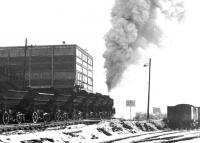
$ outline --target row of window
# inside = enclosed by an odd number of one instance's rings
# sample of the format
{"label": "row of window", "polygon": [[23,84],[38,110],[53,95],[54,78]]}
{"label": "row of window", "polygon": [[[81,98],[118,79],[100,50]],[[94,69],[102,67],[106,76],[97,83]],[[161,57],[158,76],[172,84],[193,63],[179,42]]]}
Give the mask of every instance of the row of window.
{"label": "row of window", "polygon": [[79,81],[77,81],[78,86],[79,85],[85,89],[92,91],[93,89],[93,87],[91,85],[85,84]]}
{"label": "row of window", "polygon": [[77,73],[77,80],[88,84],[90,85],[94,85],[93,84],[92,78],[86,76],[80,73]]}
{"label": "row of window", "polygon": [[90,76],[88,77],[93,77],[92,70],[88,70],[84,68],[78,64],[76,64],[76,70],[78,70],[80,72],[85,73],[83,74]]}
{"label": "row of window", "polygon": [[93,65],[93,60],[89,57],[81,52],[81,51],[77,49],[77,57],[80,57],[78,58],[77,59],[81,58],[79,59],[82,59],[81,62],[82,60],[90,65]]}
{"label": "row of window", "polygon": [[78,58],[76,58],[76,62],[79,63],[79,64],[85,66],[83,67],[90,69],[88,70],[93,70],[93,66],[88,64],[88,63],[85,62]]}
{"label": "row of window", "polygon": [[79,58],[76,58],[76,62],[80,64],[85,66],[86,67],[91,67],[92,69],[92,64],[90,64],[86,62]]}

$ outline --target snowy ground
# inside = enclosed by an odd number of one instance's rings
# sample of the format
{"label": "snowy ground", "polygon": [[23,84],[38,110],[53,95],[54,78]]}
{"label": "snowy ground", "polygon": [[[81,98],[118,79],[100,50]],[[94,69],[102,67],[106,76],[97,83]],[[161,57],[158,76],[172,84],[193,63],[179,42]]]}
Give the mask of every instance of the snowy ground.
{"label": "snowy ground", "polygon": [[200,130],[194,130],[190,131],[183,130],[179,131],[170,131],[156,132],[152,134],[148,134],[136,136],[132,138],[130,138],[123,140],[117,141],[114,143],[134,143],[138,142],[143,143],[187,143],[199,143],[200,141]]}
{"label": "snowy ground", "polygon": [[[76,125],[72,125],[64,127],[57,127],[49,128],[43,131],[32,130],[30,131],[22,131],[24,130],[17,131],[7,132],[1,135],[0,136],[0,142],[7,143],[37,143],[77,143],[85,143],[108,142],[122,142],[120,143],[129,142],[147,142],[152,143],[157,142],[164,142],[176,139],[176,142],[188,142],[188,139],[190,139],[189,142],[200,142],[200,130],[186,131],[170,131],[164,128],[164,124],[159,121],[152,123],[141,122],[125,121],[116,119],[114,120],[109,120],[101,121],[100,123],[92,125],[86,125],[82,124]],[[183,138],[187,138],[187,140],[182,140]]]}

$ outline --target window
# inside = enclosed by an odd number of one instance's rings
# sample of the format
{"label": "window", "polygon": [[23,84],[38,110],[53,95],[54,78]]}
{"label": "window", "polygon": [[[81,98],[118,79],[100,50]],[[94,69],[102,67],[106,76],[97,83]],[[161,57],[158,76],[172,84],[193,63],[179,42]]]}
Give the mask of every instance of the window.
{"label": "window", "polygon": [[83,61],[83,67],[84,65],[87,69],[87,63]]}
{"label": "window", "polygon": [[87,62],[87,56],[83,54],[83,61]]}
{"label": "window", "polygon": [[80,71],[81,73],[82,71],[82,67],[78,64],[76,64],[76,70]]}
{"label": "window", "polygon": [[88,57],[88,64],[91,65],[92,65],[92,59]]}
{"label": "window", "polygon": [[93,75],[92,71],[88,71],[88,75],[89,77],[93,77]]}
{"label": "window", "polygon": [[90,65],[88,65],[88,69],[91,70],[94,68]]}
{"label": "window", "polygon": [[88,83],[89,85],[93,85],[92,82],[92,78],[88,78]]}
{"label": "window", "polygon": [[79,73],[77,73],[77,80],[82,81],[82,75]]}
{"label": "window", "polygon": [[87,71],[84,67],[83,69],[83,73],[86,75],[87,75]]}
{"label": "window", "polygon": [[82,58],[82,55],[81,50],[80,52],[77,48],[77,57]]}
{"label": "window", "polygon": [[86,83],[87,83],[87,78],[84,74],[83,76],[83,82]]}
{"label": "window", "polygon": [[76,58],[76,62],[82,64],[82,60],[80,58]]}
{"label": "window", "polygon": [[88,90],[92,91],[92,86],[88,86]]}

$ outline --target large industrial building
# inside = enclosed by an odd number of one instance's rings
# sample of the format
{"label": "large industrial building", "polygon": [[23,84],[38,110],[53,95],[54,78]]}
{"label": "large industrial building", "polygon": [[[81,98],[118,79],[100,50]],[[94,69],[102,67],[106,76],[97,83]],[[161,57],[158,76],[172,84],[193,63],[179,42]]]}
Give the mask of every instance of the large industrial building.
{"label": "large industrial building", "polygon": [[19,88],[29,87],[32,88],[52,88],[50,87],[57,88],[71,88],[76,85],[80,85],[83,89],[89,92],[93,92],[93,57],[84,50],[77,45],[69,45],[63,44],[61,45],[52,45],[22,46],[4,47],[0,47],[0,72],[4,77],[0,78],[2,80],[7,80],[12,82],[16,84],[15,86]]}

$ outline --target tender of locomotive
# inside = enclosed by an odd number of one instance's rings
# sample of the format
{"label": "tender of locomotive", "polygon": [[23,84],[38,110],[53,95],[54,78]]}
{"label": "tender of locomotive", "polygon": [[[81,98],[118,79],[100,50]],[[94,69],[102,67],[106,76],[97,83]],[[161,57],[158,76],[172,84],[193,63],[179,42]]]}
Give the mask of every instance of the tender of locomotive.
{"label": "tender of locomotive", "polygon": [[93,93],[93,57],[76,45],[56,45],[34,46],[24,46],[18,47],[0,47],[0,119],[4,124],[8,124],[10,122],[15,122],[19,123],[29,121],[31,121],[35,123],[41,120],[44,121],[48,121],[52,119],[59,120],[66,120],[69,118],[73,119],[88,118],[109,118],[114,114],[113,101],[109,96],[97,93]]}
{"label": "tender of locomotive", "polygon": [[168,123],[169,127],[174,128],[190,128],[197,127],[199,120],[199,108],[188,104],[179,104],[175,106],[168,106],[167,109],[167,115]]}

